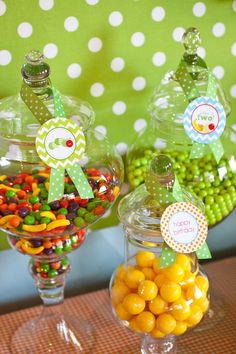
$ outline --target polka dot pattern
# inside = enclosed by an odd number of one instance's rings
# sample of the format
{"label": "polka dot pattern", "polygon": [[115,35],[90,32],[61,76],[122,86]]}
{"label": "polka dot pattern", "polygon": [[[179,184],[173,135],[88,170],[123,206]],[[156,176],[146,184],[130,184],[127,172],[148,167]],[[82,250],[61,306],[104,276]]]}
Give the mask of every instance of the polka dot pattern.
{"label": "polka dot pattern", "polygon": [[116,11],[112,12],[109,16],[109,22],[111,26],[116,27],[120,26],[122,24],[123,20],[123,16],[119,11]]}
{"label": "polka dot pattern", "polygon": [[141,32],[135,32],[131,37],[131,42],[133,46],[138,47],[142,47],[145,42],[145,35]]}
{"label": "polka dot pattern", "polygon": [[43,53],[46,58],[51,59],[57,56],[58,52],[58,48],[56,44],[52,43],[50,43],[46,45],[45,46],[43,49]]}
{"label": "polka dot pattern", "polygon": [[39,5],[41,9],[47,11],[52,9],[54,5],[54,0],[39,0]]}
{"label": "polka dot pattern", "polygon": [[213,26],[212,31],[213,35],[216,37],[222,37],[224,35],[225,31],[225,25],[223,23],[219,22],[220,23],[217,23]]}
{"label": "polka dot pattern", "polygon": [[11,62],[12,58],[12,57],[11,53],[7,50],[0,50],[0,65],[3,66],[7,65]]}
{"label": "polka dot pattern", "polygon": [[151,14],[151,18],[152,16],[153,21],[158,22],[162,21],[164,19],[165,15],[165,9],[162,7],[158,6],[158,7],[153,8]]}
{"label": "polka dot pattern", "polygon": [[72,65],[71,63],[67,69],[67,74],[70,78],[74,79],[78,78],[81,74],[82,70],[80,64],[76,63],[73,63]]}
{"label": "polka dot pattern", "polygon": [[17,31],[20,37],[25,38],[27,38],[31,36],[33,31],[32,25],[31,24],[27,22],[24,22],[20,24],[19,25],[17,29]]}
{"label": "polka dot pattern", "polygon": [[122,101],[118,101],[114,103],[112,107],[112,110],[115,115],[121,115],[125,113],[126,109],[126,104]]}
{"label": "polka dot pattern", "polygon": [[66,19],[64,22],[64,26],[66,30],[67,31],[69,32],[73,32],[77,30],[79,26],[79,22],[77,18],[73,16],[71,16],[67,18]]}
{"label": "polka dot pattern", "polygon": [[7,7],[4,1],[0,1],[0,16],[3,16],[5,14]]}
{"label": "polka dot pattern", "polygon": [[101,39],[97,37],[93,37],[95,38],[91,38],[88,43],[88,47],[89,51],[94,52],[94,53],[99,52],[102,48],[102,46],[103,44]]}

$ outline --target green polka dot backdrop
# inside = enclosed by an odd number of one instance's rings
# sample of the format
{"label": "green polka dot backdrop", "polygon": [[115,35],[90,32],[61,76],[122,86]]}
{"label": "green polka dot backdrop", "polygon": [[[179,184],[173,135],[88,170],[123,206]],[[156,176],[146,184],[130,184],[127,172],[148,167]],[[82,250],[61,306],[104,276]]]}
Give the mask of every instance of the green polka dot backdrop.
{"label": "green polka dot backdrop", "polygon": [[203,0],[169,1],[161,0],[16,0],[0,0],[0,98],[19,92],[21,84],[20,69],[26,53],[32,49],[38,49],[43,52],[52,70],[51,78],[54,86],[65,94],[77,96],[90,102],[96,113],[96,129],[106,134],[121,154],[125,153],[135,134],[147,125],[148,116],[146,105],[149,98],[166,71],[177,68],[184,49],[181,40],[184,30],[192,25],[201,31],[202,43],[198,53],[213,70],[216,77],[221,79],[226,93],[232,103],[231,124],[235,123],[236,101],[236,0]]}

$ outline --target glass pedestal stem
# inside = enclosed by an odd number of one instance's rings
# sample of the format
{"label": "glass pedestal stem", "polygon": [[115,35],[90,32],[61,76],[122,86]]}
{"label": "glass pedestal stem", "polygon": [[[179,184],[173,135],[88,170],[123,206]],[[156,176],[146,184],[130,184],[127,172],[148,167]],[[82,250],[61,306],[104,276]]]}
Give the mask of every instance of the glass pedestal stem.
{"label": "glass pedestal stem", "polygon": [[168,336],[162,339],[163,338],[153,338],[147,335],[145,335],[141,346],[141,353],[144,354],[177,354],[177,347],[176,340],[175,336]]}

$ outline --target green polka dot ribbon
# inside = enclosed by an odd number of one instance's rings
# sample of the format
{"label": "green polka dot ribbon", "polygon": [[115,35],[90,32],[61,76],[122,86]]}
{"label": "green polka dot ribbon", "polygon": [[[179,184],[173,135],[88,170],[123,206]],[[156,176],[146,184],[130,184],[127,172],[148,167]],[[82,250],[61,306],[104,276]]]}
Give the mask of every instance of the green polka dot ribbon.
{"label": "green polka dot ribbon", "polygon": [[[216,81],[214,76],[202,58],[197,55],[197,49],[200,43],[200,35],[198,30],[194,28],[189,28],[184,34],[183,39],[184,45],[186,50],[176,72],[176,77],[187,98],[190,103],[184,114],[184,126],[187,133],[193,141],[193,144],[190,155],[191,159],[196,158],[200,158],[204,156],[207,144],[209,146],[217,162],[219,162],[224,153],[223,147],[219,137],[223,132],[225,125],[225,115],[224,110],[220,103],[216,100],[217,90]],[[204,127],[202,124],[193,123],[192,119],[193,113],[199,105],[205,105],[205,107],[214,107],[219,117],[219,122],[217,124],[209,124],[209,131],[203,131]],[[199,74],[198,67],[201,67],[208,71],[208,82],[206,95],[204,103],[200,98],[201,94],[193,78],[195,75]],[[188,70],[190,59],[193,64],[191,67],[191,74]],[[203,111],[202,116],[207,115]],[[208,110],[208,117],[210,112]],[[200,117],[200,112],[198,114]]]}
{"label": "green polka dot ribbon", "polygon": [[77,191],[82,199],[92,198],[94,197],[92,189],[79,163],[84,154],[86,145],[85,138],[82,129],[75,122],[65,118],[65,110],[59,92],[53,87],[54,105],[54,110],[57,117],[54,118],[42,101],[35,95],[31,88],[23,83],[21,91],[21,97],[30,110],[42,125],[38,131],[36,139],[36,149],[39,156],[44,163],[51,167],[50,179],[48,197],[49,202],[63,198],[64,194],[64,186],[65,172],[66,170],[74,184]]}
{"label": "green polka dot ribbon", "polygon": [[[157,164],[158,172],[166,170],[167,165],[171,166],[171,162],[169,158],[164,155],[160,155],[154,158],[150,164],[150,168],[146,175],[145,184],[147,191],[163,206],[167,206],[174,203],[179,202],[183,202],[184,200],[183,192],[179,183],[177,177],[171,170],[163,177],[158,176],[154,166]],[[162,250],[160,257],[160,267],[163,268],[167,267],[175,263],[176,255],[176,251],[172,249],[164,241],[163,245]],[[199,250],[196,251],[196,256],[200,259],[204,259],[211,258],[211,254],[205,241],[203,245]],[[160,156],[162,156],[161,160]]]}

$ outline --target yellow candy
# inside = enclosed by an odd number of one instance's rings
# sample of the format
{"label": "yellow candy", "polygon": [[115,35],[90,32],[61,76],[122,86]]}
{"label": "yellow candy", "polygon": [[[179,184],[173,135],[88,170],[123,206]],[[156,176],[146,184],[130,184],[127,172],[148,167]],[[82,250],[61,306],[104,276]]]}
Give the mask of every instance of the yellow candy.
{"label": "yellow candy", "polygon": [[7,215],[1,218],[0,221],[0,225],[4,225],[5,224],[12,219],[15,215],[11,214],[12,215]]}
{"label": "yellow candy", "polygon": [[169,280],[178,283],[182,281],[184,277],[184,271],[181,266],[177,263],[174,263],[174,264],[168,267],[169,268],[164,268],[163,272],[164,274],[168,279]]}
{"label": "yellow candy", "polygon": [[136,318],[136,323],[139,329],[143,332],[149,333],[150,332],[154,329],[156,320],[154,315],[151,312],[147,311],[143,311],[143,312],[139,314]]}
{"label": "yellow candy", "polygon": [[171,309],[171,313],[174,317],[175,319],[179,321],[183,321],[187,319],[190,315],[190,307],[186,301],[182,298],[180,298],[172,304]]}
{"label": "yellow candy", "polygon": [[168,334],[172,332],[175,329],[176,325],[176,320],[170,314],[166,314],[166,313],[158,316],[156,322],[156,329],[157,329],[162,332],[166,334]]}
{"label": "yellow candy", "polygon": [[199,305],[204,314],[208,309],[209,305],[209,299],[208,301],[207,296]]}
{"label": "yellow candy", "polygon": [[156,273],[159,273],[163,270],[161,269],[160,268],[160,259],[158,258],[159,259],[154,259],[153,264],[153,268]]}
{"label": "yellow candy", "polygon": [[195,275],[189,271],[186,271],[183,279],[180,283],[181,287],[185,290],[189,287],[193,285],[195,281]]}
{"label": "yellow candy", "polygon": [[126,311],[123,305],[122,304],[118,304],[115,308],[116,313],[120,320],[129,321],[132,317],[132,315]]}
{"label": "yellow candy", "polygon": [[163,285],[166,280],[166,278],[164,274],[159,274],[154,278],[154,281],[157,285],[159,289],[162,285]]}
{"label": "yellow candy", "polygon": [[3,181],[8,177],[5,175],[1,175],[0,178],[1,181]]}
{"label": "yellow candy", "polygon": [[201,320],[203,316],[202,310],[201,310],[200,306],[193,304],[191,306],[190,304],[190,309],[191,313],[187,320],[187,324],[190,326],[193,326],[199,323]]}
{"label": "yellow candy", "polygon": [[49,178],[50,176],[51,175],[46,173],[40,172],[42,173],[38,173],[38,176],[43,176],[41,177]]}
{"label": "yellow candy", "polygon": [[190,271],[191,269],[191,261],[189,257],[183,254],[177,254],[176,257],[176,263],[180,265],[184,271]]}
{"label": "yellow candy", "polygon": [[136,315],[140,313],[144,310],[145,306],[145,300],[138,295],[133,293],[132,293],[130,294],[129,294],[124,298],[123,305],[126,311],[133,315]]}
{"label": "yellow candy", "polygon": [[113,194],[116,198],[118,196],[120,192],[120,188],[117,186],[115,186],[113,190]]}
{"label": "yellow candy", "polygon": [[130,329],[131,329],[136,332],[140,333],[141,331],[138,326],[137,324],[136,317],[134,317],[129,321],[129,325]]}
{"label": "yellow candy", "polygon": [[139,270],[135,269],[130,269],[132,270],[127,270],[127,272],[125,276],[124,280],[128,287],[132,289],[137,289],[140,282],[144,280],[145,278],[144,274]]}
{"label": "yellow candy", "polygon": [[45,182],[44,184],[47,191],[49,190],[50,183],[49,182]]}
{"label": "yellow candy", "polygon": [[175,328],[171,333],[177,336],[182,334],[186,332],[187,328],[187,324],[184,322],[180,321],[176,321],[176,326]]}
{"label": "yellow candy", "polygon": [[156,284],[152,281],[148,280],[145,280],[141,282],[138,287],[138,292],[139,296],[143,298],[144,300],[149,301],[153,299],[157,296],[158,290],[158,288]]}
{"label": "yellow candy", "polygon": [[161,286],[160,292],[161,296],[165,301],[169,302],[173,302],[179,299],[181,295],[181,287],[177,284],[175,282],[167,281]]}
{"label": "yellow candy", "polygon": [[208,291],[209,287],[209,283],[208,281],[204,276],[198,275],[197,277],[196,275],[195,283],[200,289],[206,293]]}
{"label": "yellow candy", "polygon": [[52,223],[47,224],[47,231],[49,231],[55,228],[63,226],[67,226],[70,225],[70,221],[66,219],[59,219],[61,220],[57,220],[50,222]]}
{"label": "yellow candy", "polygon": [[[23,241],[25,242],[22,242],[21,247],[24,252],[28,254],[31,254],[35,255],[41,253],[44,249],[44,247],[42,246],[35,248],[31,247],[31,243],[29,241],[25,240]],[[22,239],[20,240],[22,241]]]}
{"label": "yellow candy", "polygon": [[152,268],[144,267],[146,268],[142,268],[141,271],[142,271],[144,275],[146,280],[154,280],[154,279],[156,276],[156,274]]}
{"label": "yellow candy", "polygon": [[136,257],[136,261],[137,265],[143,268],[146,267],[152,267],[153,262],[155,258],[155,254],[152,252],[145,251],[141,251],[137,253]]}
{"label": "yellow candy", "polygon": [[0,189],[2,189],[11,190],[15,192],[19,192],[21,190],[13,188],[5,185],[4,184],[0,184]]}
{"label": "yellow candy", "polygon": [[154,328],[152,332],[151,331],[151,336],[155,337],[156,338],[163,338],[165,335],[166,334],[162,332],[155,328]]}
{"label": "yellow candy", "polygon": [[56,217],[53,212],[49,211],[42,211],[40,214],[41,217],[47,217],[51,219],[52,220],[56,220]]}
{"label": "yellow candy", "polygon": [[119,265],[119,266],[117,270],[117,278],[121,280],[124,280],[126,272],[126,270],[123,264]]}
{"label": "yellow candy", "polygon": [[31,225],[25,225],[25,223],[22,227],[23,230],[30,232],[40,232],[46,229],[47,225],[44,223],[45,224]]}
{"label": "yellow candy", "polygon": [[163,313],[167,310],[168,304],[166,301],[161,298],[162,297],[158,295],[158,296],[149,302],[149,308],[152,313],[156,315],[162,314]]}
{"label": "yellow candy", "polygon": [[41,191],[39,187],[38,189],[38,185],[36,183],[32,183],[33,196],[34,194],[35,196],[39,195],[40,191]]}
{"label": "yellow candy", "polygon": [[114,285],[113,284],[111,295],[112,293],[112,304],[115,305],[119,304],[120,303],[124,300],[125,296],[129,294],[130,292],[129,288],[126,286],[124,282],[118,280]]}
{"label": "yellow candy", "polygon": [[186,299],[189,300],[193,300],[191,301],[198,305],[200,304],[204,301],[206,297],[206,293],[197,286],[195,285],[193,285],[188,288],[186,292]]}

